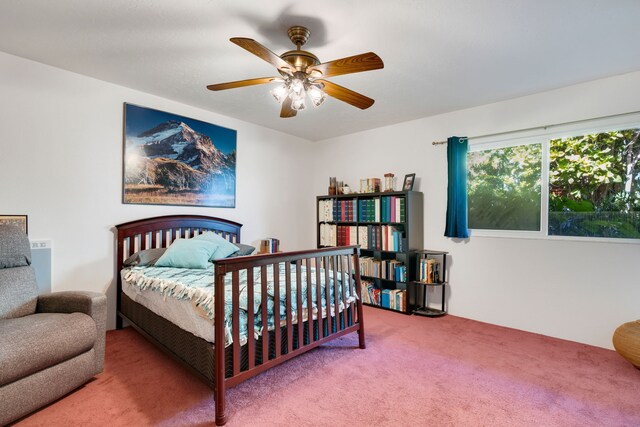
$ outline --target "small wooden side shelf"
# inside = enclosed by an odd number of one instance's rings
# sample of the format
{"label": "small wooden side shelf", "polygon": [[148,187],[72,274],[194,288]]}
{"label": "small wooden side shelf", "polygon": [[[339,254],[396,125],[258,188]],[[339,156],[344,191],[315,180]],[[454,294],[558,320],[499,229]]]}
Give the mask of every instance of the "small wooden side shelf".
{"label": "small wooden side shelf", "polygon": [[[416,251],[416,280],[410,283],[413,293],[413,300],[416,301],[417,307],[413,310],[413,314],[430,317],[438,317],[447,314],[446,303],[446,286],[448,283],[446,279],[447,272],[446,267],[448,252],[429,250],[423,250],[421,251]],[[429,304],[428,295],[430,291],[434,291],[439,287],[441,290],[440,308],[434,308]]]}

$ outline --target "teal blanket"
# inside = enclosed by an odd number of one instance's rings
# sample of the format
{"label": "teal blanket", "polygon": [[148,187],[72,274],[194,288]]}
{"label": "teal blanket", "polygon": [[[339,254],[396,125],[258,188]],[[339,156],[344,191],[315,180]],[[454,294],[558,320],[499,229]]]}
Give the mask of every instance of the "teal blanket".
{"label": "teal blanket", "polygon": [[[122,279],[141,290],[149,290],[160,293],[165,297],[171,297],[180,300],[189,300],[204,311],[209,319],[214,320],[214,267],[212,263],[206,270],[148,266],[127,268],[122,271]],[[241,346],[246,343],[248,332],[247,270],[240,270],[239,275],[239,303],[240,309],[239,318]],[[254,335],[257,339],[263,331],[263,322],[261,316],[262,299],[261,278],[261,268],[257,267],[253,269],[254,281],[254,298],[253,311],[255,315]],[[231,274],[226,274],[225,279],[225,323],[226,345],[232,344],[232,291]],[[273,265],[267,267],[267,299],[268,317],[267,326],[269,330],[273,330],[275,324],[274,313],[274,276]],[[286,274],[285,263],[280,263],[279,268],[279,286],[280,326],[286,323],[286,296],[285,292]],[[290,271],[291,281],[291,311],[293,322],[297,323],[297,306],[296,293],[298,284],[296,279],[295,266],[291,265]],[[301,285],[303,316],[302,322],[307,320],[307,292],[308,288],[306,268],[301,266]],[[311,290],[313,319],[318,319],[318,312],[316,292],[316,275],[315,268],[311,267]],[[326,318],[326,298],[325,271],[321,268],[321,316]],[[343,287],[341,275],[339,271],[337,277],[339,303],[338,312],[345,309],[342,300]],[[334,313],[334,285],[333,280],[334,272],[329,270],[330,304]],[[356,299],[350,292],[350,286],[345,286],[344,294],[348,305]]]}

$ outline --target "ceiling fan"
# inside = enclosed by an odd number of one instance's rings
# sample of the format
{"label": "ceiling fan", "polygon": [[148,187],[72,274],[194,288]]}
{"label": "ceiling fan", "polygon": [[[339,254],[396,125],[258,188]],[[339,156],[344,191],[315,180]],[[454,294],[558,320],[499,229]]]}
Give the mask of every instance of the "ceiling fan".
{"label": "ceiling fan", "polygon": [[295,50],[288,51],[279,56],[254,40],[247,38],[231,38],[230,41],[250,52],[276,67],[282,77],[265,77],[210,85],[206,87],[210,90],[216,91],[275,82],[279,85],[271,91],[276,100],[282,104],[280,117],[284,118],[293,117],[301,110],[306,108],[305,100],[307,96],[315,106],[320,106],[328,95],[361,109],[369,108],[373,104],[374,100],[351,90],[326,80],[324,78],[384,68],[383,60],[374,53],[370,52],[323,63],[312,53],[301,49],[310,36],[310,31],[302,26],[294,26],[288,29],[289,39],[297,46]]}

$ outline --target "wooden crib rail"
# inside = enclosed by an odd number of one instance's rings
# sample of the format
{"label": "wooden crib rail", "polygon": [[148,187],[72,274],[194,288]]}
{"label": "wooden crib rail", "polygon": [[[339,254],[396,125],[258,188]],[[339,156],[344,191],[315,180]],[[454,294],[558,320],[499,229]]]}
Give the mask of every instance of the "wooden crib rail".
{"label": "wooden crib rail", "polygon": [[[216,423],[221,426],[226,420],[224,413],[226,387],[233,386],[274,366],[342,335],[357,331],[359,335],[359,348],[365,348],[359,267],[359,246],[341,247],[231,258],[215,261],[215,319],[225,319],[225,276],[230,273],[232,284],[232,357],[233,375],[225,379],[225,346],[219,344],[225,342],[225,322],[215,321],[216,386],[215,390],[216,412]],[[247,344],[248,366],[242,367],[240,359],[240,285],[239,278],[241,270],[247,270],[247,315],[248,335]],[[274,327],[272,340],[276,343],[274,352],[270,352],[267,312],[267,266],[273,268]],[[262,320],[261,353],[256,355],[256,344],[253,336],[256,319],[254,312],[255,293],[259,288],[262,299],[258,314]],[[285,301],[285,325],[282,331],[280,325],[280,300],[283,296]],[[355,303],[348,303],[344,291],[347,287],[351,296],[357,295]],[[286,333],[286,346],[280,346],[282,332]],[[260,268],[260,281],[254,277],[254,268]],[[302,282],[307,284],[306,297],[302,293]],[[280,283],[279,275],[284,268],[284,283]],[[295,275],[295,296],[292,289],[292,275]],[[294,297],[296,303],[295,320],[292,313]],[[315,280],[315,298],[310,287]],[[313,302],[317,306],[316,320],[313,311]],[[339,293],[338,284],[341,283],[343,291]],[[322,296],[322,285],[325,291],[324,300]],[[306,307],[303,307],[303,298],[306,298]],[[323,319],[323,305],[326,313]]]}

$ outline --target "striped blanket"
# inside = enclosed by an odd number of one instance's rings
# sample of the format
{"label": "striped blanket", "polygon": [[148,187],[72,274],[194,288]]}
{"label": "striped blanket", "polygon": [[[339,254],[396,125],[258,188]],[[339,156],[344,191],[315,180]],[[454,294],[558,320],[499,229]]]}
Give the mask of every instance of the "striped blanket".
{"label": "striped blanket", "polygon": [[[174,298],[180,300],[189,300],[204,311],[209,319],[214,320],[215,297],[214,292],[214,267],[212,263],[208,269],[191,269],[149,266],[126,268],[122,270],[122,278],[142,291],[147,290],[160,293],[165,298]],[[245,344],[248,336],[248,326],[247,270],[240,270],[239,275],[239,303],[240,309],[239,318],[241,346]],[[261,289],[261,269],[258,267],[253,270],[255,327],[254,336],[259,337],[263,330],[261,311],[263,301]],[[232,289],[231,274],[225,276],[225,317],[226,345],[232,344]],[[268,329],[272,330],[275,324],[274,313],[274,276],[273,265],[267,266],[267,287]],[[286,320],[286,306],[285,283],[287,270],[282,262],[279,266],[279,281],[280,325],[284,325]],[[296,293],[298,284],[296,279],[295,268],[290,268],[291,290],[291,308],[293,321],[297,324],[297,302]],[[301,285],[303,316],[303,321],[307,320],[307,274],[304,266],[301,266]],[[316,277],[315,268],[311,267],[311,290],[313,319],[317,318],[318,310],[316,292]],[[321,316],[326,317],[326,300],[325,271],[321,268]],[[341,274],[337,273],[338,281],[339,312],[345,308],[342,302],[343,287]],[[333,271],[329,270],[330,302],[333,311],[334,292]],[[350,292],[350,286],[345,286],[345,299],[348,305],[356,299]]]}

